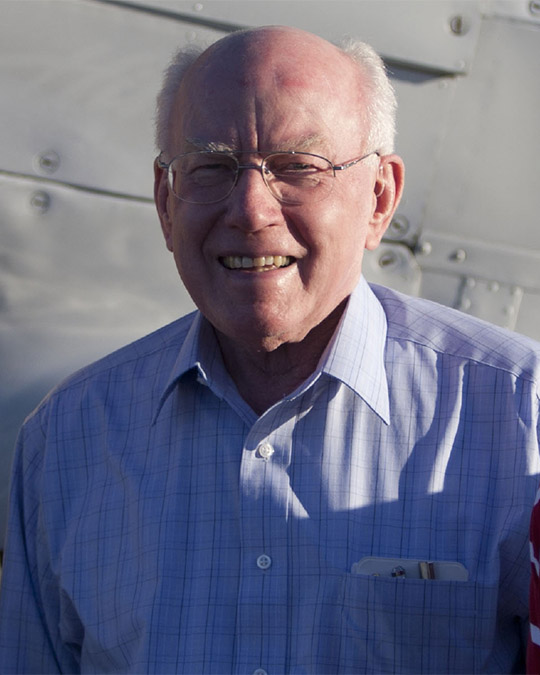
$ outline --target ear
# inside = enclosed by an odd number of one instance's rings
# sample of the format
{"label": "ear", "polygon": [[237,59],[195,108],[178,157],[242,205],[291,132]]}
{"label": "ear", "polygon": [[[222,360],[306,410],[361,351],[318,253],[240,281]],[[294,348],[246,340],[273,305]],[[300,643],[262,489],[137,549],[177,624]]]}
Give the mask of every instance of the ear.
{"label": "ear", "polygon": [[380,156],[380,162],[373,190],[373,201],[374,207],[365,246],[368,250],[374,250],[379,244],[390,223],[401,198],[403,190],[405,170],[403,160],[396,154]]}
{"label": "ear", "polygon": [[169,187],[167,174],[167,170],[161,167],[156,159],[154,162],[154,199],[166,245],[169,251],[173,252],[172,223],[169,211]]}

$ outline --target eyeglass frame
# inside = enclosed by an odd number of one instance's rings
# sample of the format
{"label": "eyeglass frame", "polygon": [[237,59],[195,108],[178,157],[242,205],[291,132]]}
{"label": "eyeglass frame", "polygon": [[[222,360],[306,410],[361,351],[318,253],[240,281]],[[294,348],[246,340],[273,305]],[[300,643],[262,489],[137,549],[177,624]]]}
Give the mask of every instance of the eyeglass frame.
{"label": "eyeglass frame", "polygon": [[[372,151],[360,157],[338,164],[334,164],[326,157],[313,153],[301,151],[262,151],[258,150],[246,151],[197,150],[176,155],[167,163],[162,160],[163,151],[157,156],[156,161],[158,167],[167,171],[167,182],[174,196],[184,202],[193,204],[206,205],[218,203],[230,196],[237,185],[241,170],[252,169],[259,171],[264,183],[271,195],[281,203],[296,205],[300,205],[304,202],[292,202],[281,199],[274,194],[266,180],[264,170],[267,159],[275,155],[305,155],[324,160],[332,170],[332,177],[336,178],[336,172],[348,169],[372,155],[382,156],[379,151]],[[171,174],[171,165],[177,159],[187,154],[207,154],[224,155],[232,158],[237,163],[235,177],[230,189],[223,197],[207,202],[197,202],[186,199],[177,195],[173,188]],[[243,154],[255,154],[266,155],[260,165],[254,164],[240,164],[237,156]],[[325,199],[331,191],[319,200]]]}

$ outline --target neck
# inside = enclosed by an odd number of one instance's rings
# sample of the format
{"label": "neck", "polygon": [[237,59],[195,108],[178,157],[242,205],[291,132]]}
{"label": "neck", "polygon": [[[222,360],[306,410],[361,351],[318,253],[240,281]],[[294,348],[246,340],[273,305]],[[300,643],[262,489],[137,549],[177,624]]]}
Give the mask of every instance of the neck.
{"label": "neck", "polygon": [[346,305],[345,300],[320,324],[314,328],[299,342],[285,342],[271,350],[266,350],[259,345],[241,344],[225,335],[216,331],[226,368],[242,397],[259,416],[270,407],[298,388],[316,369],[323,352],[332,337]]}

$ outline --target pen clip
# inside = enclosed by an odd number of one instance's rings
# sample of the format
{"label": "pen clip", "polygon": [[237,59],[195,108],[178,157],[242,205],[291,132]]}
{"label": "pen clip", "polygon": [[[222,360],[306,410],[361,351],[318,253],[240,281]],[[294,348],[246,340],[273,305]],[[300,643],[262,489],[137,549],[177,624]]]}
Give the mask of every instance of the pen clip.
{"label": "pen clip", "polygon": [[420,578],[423,579],[431,580],[436,578],[434,565],[433,562],[424,561],[420,561],[418,564],[419,568]]}

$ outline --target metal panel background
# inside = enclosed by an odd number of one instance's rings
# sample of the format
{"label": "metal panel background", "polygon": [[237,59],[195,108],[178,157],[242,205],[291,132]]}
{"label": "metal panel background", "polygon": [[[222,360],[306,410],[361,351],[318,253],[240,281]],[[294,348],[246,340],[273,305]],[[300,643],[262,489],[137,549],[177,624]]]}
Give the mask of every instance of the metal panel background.
{"label": "metal panel background", "polygon": [[155,96],[160,84],[162,72],[176,47],[188,41],[213,41],[225,33],[219,32],[88,0],[3,0],[0,4],[2,15],[0,26],[1,73],[2,83],[0,139],[2,169],[115,193],[152,198],[152,162],[154,157],[153,122]]}
{"label": "metal panel background", "polygon": [[[220,23],[225,27],[244,27],[268,24],[280,24],[300,27],[337,42],[345,35],[361,36],[389,60],[398,63],[405,63],[416,68],[450,73],[465,72],[473,58],[481,18],[479,2],[468,0],[438,0],[434,2],[423,0],[294,0],[207,0],[203,2],[193,2],[189,0],[133,0],[129,1],[119,0],[118,5],[150,7],[154,10],[162,9],[201,23],[208,22]],[[458,41],[454,29],[460,24]]]}
{"label": "metal panel background", "polygon": [[180,0],[0,0],[0,148],[0,341],[0,531],[3,526],[11,450],[18,425],[49,387],[74,369],[190,310],[192,306],[177,278],[172,259],[163,245],[152,203],[153,108],[163,69],[177,46],[193,41],[208,44],[234,28],[268,23],[294,25],[334,40],[351,34],[371,42],[388,62],[400,104],[397,148],[408,166],[404,200],[381,248],[365,258],[365,276],[413,294],[423,295],[540,338],[540,194],[536,189],[540,143],[537,118],[540,107],[537,66],[540,61],[540,14],[529,0],[215,0],[197,3]]}
{"label": "metal panel background", "polygon": [[[536,64],[540,63],[540,23],[489,17],[483,21],[474,64],[468,76],[460,79],[450,109],[450,122],[445,125],[445,133],[423,223],[420,244],[428,254],[419,257],[420,266],[431,272],[469,279],[469,286],[461,286],[452,304],[481,317],[540,338],[540,192],[538,188],[538,171],[540,152],[540,135],[538,128],[540,93]],[[520,309],[519,303],[510,311],[504,292],[492,292],[486,297],[480,290],[486,282],[492,288],[515,290],[514,299],[522,292],[526,298],[528,310]],[[434,284],[422,284],[421,295],[443,301]],[[469,292],[471,279],[478,281],[472,297]]]}

